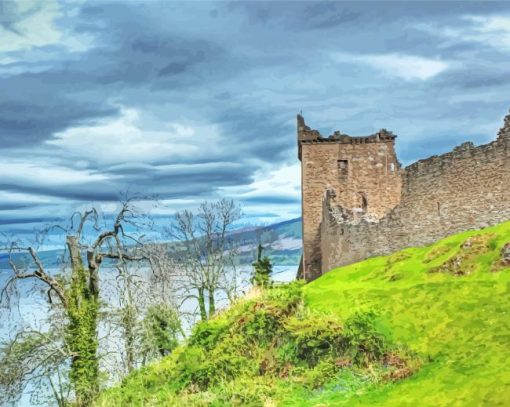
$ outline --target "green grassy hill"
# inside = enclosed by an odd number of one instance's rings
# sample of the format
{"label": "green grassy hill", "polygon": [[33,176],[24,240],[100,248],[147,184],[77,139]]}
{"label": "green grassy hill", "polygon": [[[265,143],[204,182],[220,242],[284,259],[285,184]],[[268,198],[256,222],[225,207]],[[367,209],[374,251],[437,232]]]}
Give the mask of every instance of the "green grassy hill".
{"label": "green grassy hill", "polygon": [[[378,310],[380,322],[395,340],[404,342],[418,352],[431,358],[430,362],[411,378],[393,385],[376,388],[367,393],[349,398],[346,405],[437,406],[510,406],[510,272],[499,264],[501,247],[510,240],[510,222],[495,227],[463,233],[447,238],[429,247],[408,249],[388,257],[373,258],[357,264],[334,270],[306,287],[307,302],[311,308],[331,311],[345,319],[356,310],[373,309]],[[336,396],[328,396],[326,405],[335,405]]]}
{"label": "green grassy hill", "polygon": [[[407,249],[389,256],[374,258],[334,270],[299,290],[304,303],[290,313],[288,301],[281,302],[282,294],[266,293],[261,298],[244,301],[200,328],[188,343],[167,359],[127,378],[122,385],[105,393],[97,404],[102,406],[127,405],[200,405],[321,406],[510,406],[510,268],[501,262],[501,249],[510,239],[510,222],[495,227],[458,234],[426,247]],[[180,382],[183,365],[189,366],[191,355],[195,355],[193,371],[201,371],[205,362],[212,377],[220,377],[204,385],[194,381]],[[321,357],[312,362],[306,359],[309,355],[296,352],[303,344]],[[237,326],[248,318],[259,331],[244,331]],[[282,319],[275,325],[264,325],[265,318],[274,312]],[[267,360],[275,365],[274,372],[262,371],[260,365]],[[364,316],[376,314],[374,320],[363,326]],[[236,342],[237,354],[226,346]],[[201,357],[194,354],[204,350],[205,342],[209,347]],[[258,319],[260,309],[264,310],[264,319]],[[296,356],[302,357],[307,363],[296,360]],[[267,357],[266,352],[273,352],[276,356]],[[288,366],[286,373],[282,374],[282,366]],[[197,345],[197,337],[206,341]],[[363,352],[369,356],[356,359]],[[285,354],[291,355],[285,365]],[[335,342],[338,346],[323,345]],[[215,336],[208,331],[222,333]]]}

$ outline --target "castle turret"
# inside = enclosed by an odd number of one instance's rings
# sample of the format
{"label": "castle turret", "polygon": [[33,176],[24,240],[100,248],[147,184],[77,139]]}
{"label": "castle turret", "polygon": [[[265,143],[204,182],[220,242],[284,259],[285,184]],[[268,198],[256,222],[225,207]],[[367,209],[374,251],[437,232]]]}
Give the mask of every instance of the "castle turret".
{"label": "castle turret", "polygon": [[361,218],[372,219],[379,219],[399,203],[401,188],[400,164],[397,159],[394,148],[395,134],[383,129],[369,136],[353,137],[338,131],[327,137],[323,137],[320,132],[307,126],[302,115],[297,115],[298,156],[301,161],[302,177],[302,201],[303,247],[302,276],[309,281],[318,277],[327,270],[322,270],[321,237],[320,233],[323,210],[323,201],[328,193],[329,202],[341,208],[340,212],[346,215],[348,221],[358,222]]}

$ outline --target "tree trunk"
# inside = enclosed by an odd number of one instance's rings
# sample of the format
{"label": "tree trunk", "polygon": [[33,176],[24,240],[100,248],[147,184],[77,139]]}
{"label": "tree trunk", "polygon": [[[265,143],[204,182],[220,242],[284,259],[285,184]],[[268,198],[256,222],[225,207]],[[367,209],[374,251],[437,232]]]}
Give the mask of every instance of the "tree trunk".
{"label": "tree trunk", "polygon": [[97,331],[99,304],[98,299],[99,295],[97,283],[97,268],[91,270],[90,262],[88,273],[84,266],[79,245],[75,237],[67,236],[67,244],[71,260],[71,284],[68,296],[69,302],[67,311],[69,319],[66,335],[66,342],[72,354],[70,377],[76,400],[77,406],[90,406],[99,389],[98,377],[99,373],[99,367],[97,353],[98,346]]}
{"label": "tree trunk", "polygon": [[210,318],[214,315],[215,311],[215,295],[214,297],[215,292],[214,289],[209,289],[208,292],[209,311],[209,318]]}
{"label": "tree trunk", "polygon": [[123,310],[123,325],[125,337],[126,347],[126,365],[128,373],[134,369],[135,365],[135,335],[134,328],[136,321],[136,311],[133,305],[128,304]]}
{"label": "tree trunk", "polygon": [[199,309],[202,322],[207,320],[207,313],[205,301],[205,291],[203,287],[199,287],[198,290],[198,297]]}

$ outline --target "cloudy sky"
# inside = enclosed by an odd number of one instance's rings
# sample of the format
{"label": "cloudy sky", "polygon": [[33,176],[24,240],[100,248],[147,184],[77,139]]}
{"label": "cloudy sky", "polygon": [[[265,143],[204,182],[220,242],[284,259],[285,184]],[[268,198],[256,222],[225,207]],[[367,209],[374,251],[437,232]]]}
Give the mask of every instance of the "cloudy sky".
{"label": "cloudy sky", "polygon": [[23,229],[65,214],[91,201],[109,212],[121,191],[158,195],[160,204],[155,213],[168,214],[206,199],[228,196],[240,201],[249,220],[271,222],[296,217],[300,214],[299,165],[296,155],[295,115],[302,110],[308,124],[328,135],[335,129],[353,135],[369,134],[384,127],[398,134],[397,149],[403,164],[445,151],[467,139],[482,144],[494,138],[510,105],[510,3],[464,2],[228,2],[112,1],[0,0],[0,223],[5,230]]}

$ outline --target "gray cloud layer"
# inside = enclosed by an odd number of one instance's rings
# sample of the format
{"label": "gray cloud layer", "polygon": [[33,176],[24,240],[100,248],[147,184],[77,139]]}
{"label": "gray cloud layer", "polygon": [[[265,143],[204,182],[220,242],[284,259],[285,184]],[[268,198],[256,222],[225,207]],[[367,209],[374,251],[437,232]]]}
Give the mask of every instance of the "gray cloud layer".
{"label": "gray cloud layer", "polygon": [[[29,16],[45,18],[43,2],[23,10],[6,1],[0,23],[0,36],[17,35],[24,38],[23,47],[0,54],[0,144],[5,163],[0,168],[0,221],[7,224],[47,217],[48,202],[27,199],[23,196],[50,198],[52,204],[92,201],[115,201],[119,191],[127,189],[156,194],[163,199],[203,199],[230,189],[244,189],[268,171],[295,164],[295,114],[302,109],[308,122],[327,134],[335,128],[351,134],[366,134],[385,126],[398,134],[401,159],[407,162],[446,150],[467,138],[482,143],[493,137],[509,104],[510,30],[504,24],[510,21],[510,3],[410,2],[406,3],[288,2],[175,3],[153,1],[147,4],[122,2],[60,3],[60,14],[52,23],[61,36],[57,41],[27,48],[26,42],[38,32],[29,32],[22,22]],[[295,205],[297,193],[288,196],[276,195],[268,186],[253,195],[236,194],[256,211],[272,216],[283,206]]]}

